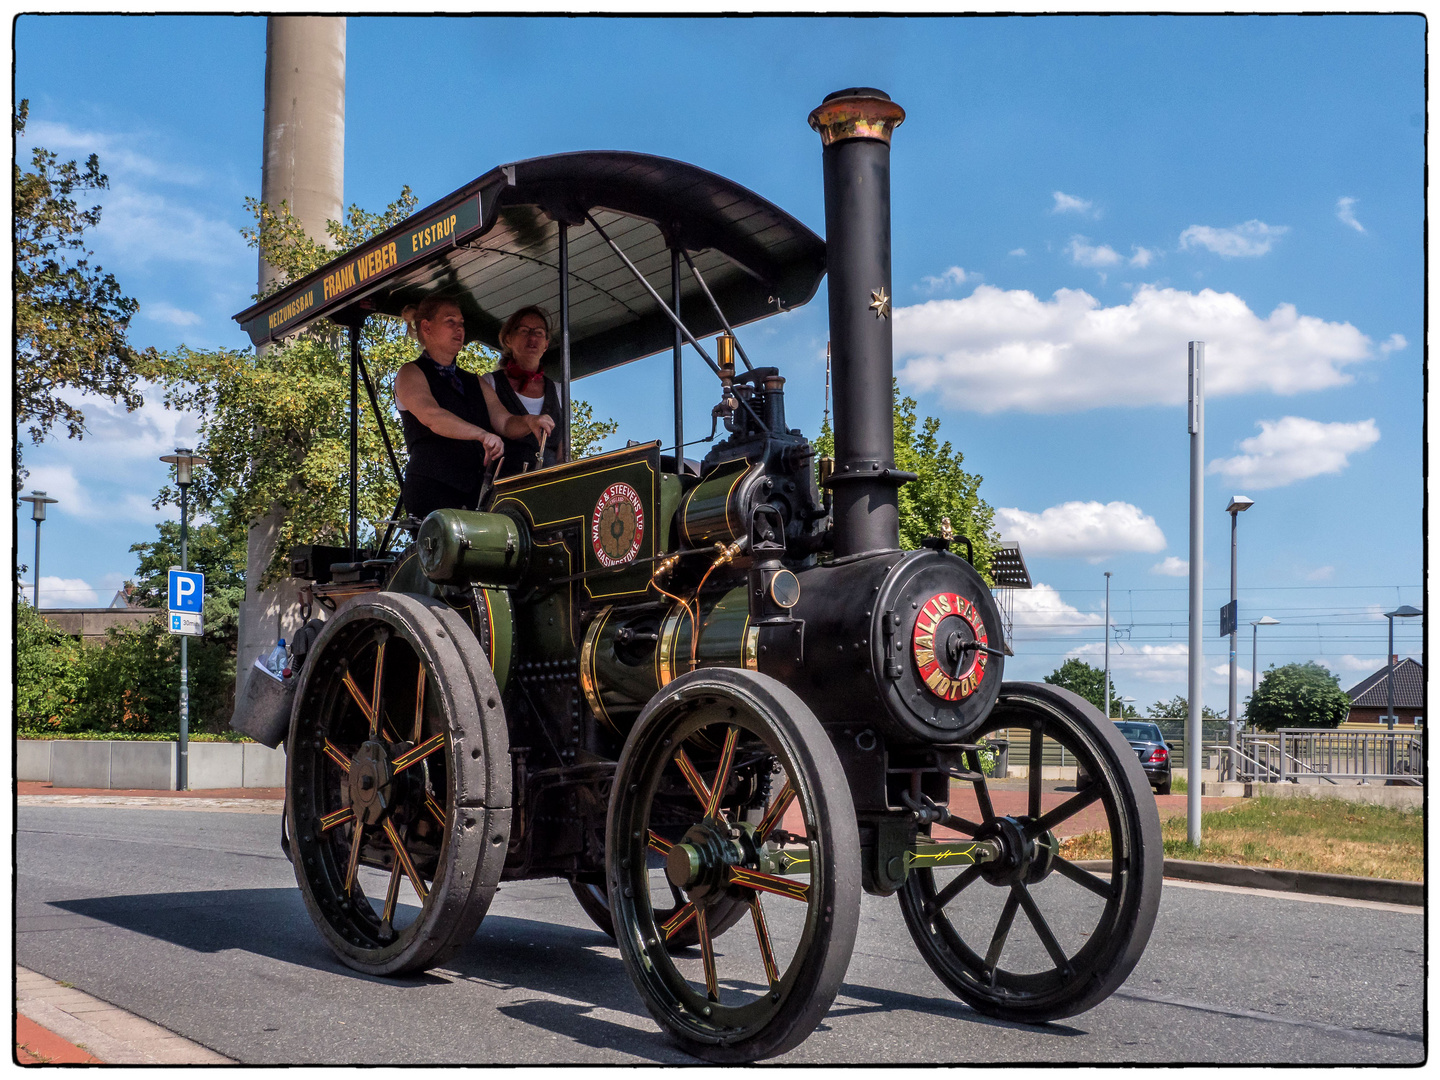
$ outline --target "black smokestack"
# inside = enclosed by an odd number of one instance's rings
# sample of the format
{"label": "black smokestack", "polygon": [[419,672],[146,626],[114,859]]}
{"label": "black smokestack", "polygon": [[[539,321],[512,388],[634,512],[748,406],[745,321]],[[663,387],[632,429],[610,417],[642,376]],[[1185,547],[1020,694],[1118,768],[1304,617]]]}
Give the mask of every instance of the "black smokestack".
{"label": "black smokestack", "polygon": [[893,365],[891,296],[890,133],[904,120],[904,110],[880,90],[862,87],[833,92],[810,114],[809,123],[822,136],[831,346],[835,400],[836,467],[832,475],[835,555],[841,556],[898,548],[897,486],[914,476],[894,469],[892,386]]}

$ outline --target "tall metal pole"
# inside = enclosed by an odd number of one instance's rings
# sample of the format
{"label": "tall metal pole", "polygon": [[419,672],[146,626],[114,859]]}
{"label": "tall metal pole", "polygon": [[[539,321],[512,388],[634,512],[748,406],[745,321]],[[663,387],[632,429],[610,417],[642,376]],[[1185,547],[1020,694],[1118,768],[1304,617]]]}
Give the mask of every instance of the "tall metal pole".
{"label": "tall metal pole", "polygon": [[40,609],[38,587],[40,575],[41,525],[43,520],[36,518],[35,523],[35,566],[32,590],[32,596],[34,609],[38,613]]}
{"label": "tall metal pole", "polygon": [[1238,601],[1237,538],[1238,510],[1231,510],[1230,602],[1233,619],[1229,643],[1228,751],[1225,780],[1235,781],[1237,738],[1238,684],[1237,648],[1238,630]]}
{"label": "tall metal pole", "polygon": [[350,411],[349,444],[350,485],[349,498],[349,559],[353,564],[358,558],[358,377],[361,323],[354,323],[349,328],[350,354]]}
{"label": "tall metal pole", "polygon": [[[1394,663],[1393,634],[1393,615],[1387,614],[1388,633],[1387,638],[1387,727],[1393,732],[1395,725],[1393,682]],[[38,523],[37,525],[37,553],[38,551]]]}
{"label": "tall metal pole", "polygon": [[1105,714],[1108,719],[1111,713],[1111,703],[1109,666],[1110,624],[1110,581],[1112,572],[1104,572],[1105,580],[1105,632],[1104,655],[1104,689]]}
{"label": "tall metal pole", "polygon": [[1252,692],[1251,696],[1252,702],[1258,687],[1257,679],[1258,657],[1258,621],[1251,622],[1252,628]]}
{"label": "tall metal pole", "polygon": [[570,461],[572,444],[570,395],[571,391],[571,377],[568,233],[568,224],[561,220],[558,224],[559,288],[561,355],[562,378],[561,383],[561,409],[564,420],[564,432],[559,450],[561,463]]}
{"label": "tall metal pole", "polygon": [[[177,790],[183,791],[188,790],[188,732],[189,710],[188,675],[188,635],[181,634],[180,639],[180,673],[181,681],[179,705],[180,711],[177,768]],[[188,484],[180,484],[181,498],[181,515],[180,530],[182,571],[188,571]]]}
{"label": "tall metal pole", "polygon": [[[684,444],[683,423],[682,361],[683,336],[677,325],[674,333],[673,354],[673,380],[676,475],[683,475],[683,450]],[[675,248],[671,248],[671,259],[672,307],[677,317],[681,316],[680,252]]]}
{"label": "tall metal pole", "polygon": [[1190,439],[1189,618],[1188,669],[1189,712],[1185,730],[1185,748],[1187,768],[1187,839],[1191,845],[1198,846],[1201,841],[1201,782],[1200,765],[1203,703],[1202,698],[1203,642],[1203,523],[1202,519],[1204,450],[1204,342],[1192,341],[1189,346],[1188,427]]}

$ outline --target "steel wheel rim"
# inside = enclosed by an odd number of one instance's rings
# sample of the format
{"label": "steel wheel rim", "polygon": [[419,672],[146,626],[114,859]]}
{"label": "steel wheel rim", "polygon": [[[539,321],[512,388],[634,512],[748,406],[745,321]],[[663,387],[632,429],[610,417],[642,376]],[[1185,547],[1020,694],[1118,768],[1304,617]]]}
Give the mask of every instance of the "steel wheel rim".
{"label": "steel wheel rim", "polygon": [[[1140,881],[1138,829],[1123,806],[1126,783],[1087,730],[1045,706],[1027,708],[1029,724],[1006,719],[987,723],[973,739],[1003,728],[1031,728],[1030,778],[1027,784],[1026,813],[1018,817],[1028,837],[1048,822],[1052,830],[1097,801],[1103,806],[1112,849],[1109,881],[1056,854],[1047,878],[1061,876],[1104,901],[1080,946],[1072,951],[1051,926],[1057,913],[1034,896],[1036,882],[1008,884],[1009,893],[989,937],[965,939],[950,916],[981,886],[997,887],[986,880],[984,867],[978,865],[956,875],[938,889],[934,870],[912,870],[901,897],[907,920],[922,949],[936,956],[947,970],[943,974],[961,996],[977,1004],[1044,1011],[1051,1018],[1072,1014],[1090,1005],[1086,991],[1119,962],[1129,942],[1130,909],[1138,905]],[[1090,784],[1045,813],[1039,813],[1041,741],[1036,733],[1061,745],[1085,767],[1091,778]],[[1028,924],[1054,966],[1042,972],[1005,969],[1005,951],[1016,926]],[[983,819],[965,825],[986,827],[999,816],[986,811],[987,797],[977,797]],[[984,782],[972,782],[978,793]]]}
{"label": "steel wheel rim", "polygon": [[[652,999],[663,1005],[673,1023],[696,1041],[725,1044],[742,1041],[759,1031],[781,1011],[810,957],[829,898],[824,893],[825,851],[814,827],[815,794],[783,732],[775,731],[756,709],[736,709],[743,702],[701,698],[679,704],[665,724],[657,726],[638,749],[633,775],[646,777],[623,793],[616,822],[623,831],[617,838],[621,882],[616,931],[630,935],[631,945],[641,956]],[[777,835],[792,803],[799,806],[811,862],[808,876],[750,879],[777,889],[805,883],[804,920],[788,962],[775,956],[768,986],[750,994],[750,1000],[738,1005],[724,1001],[681,971],[666,947],[667,927],[658,922],[650,897],[648,871],[654,868],[653,856],[668,841],[650,828],[657,795],[664,779],[681,773],[677,751],[726,741],[718,732],[736,730],[735,756],[754,757],[762,744],[782,773],[773,779],[763,810],[756,809],[768,837]],[[768,899],[784,905],[800,901],[758,889],[740,888],[750,912],[726,929],[739,936],[750,926],[763,959],[771,933]],[[707,944],[709,913],[703,928],[699,913],[686,920],[686,907],[705,907],[692,901],[670,920],[670,935],[692,922],[699,928],[701,961],[707,981],[722,982],[724,962]],[[701,771],[701,782],[712,787],[722,761]],[[707,820],[696,793],[696,828]],[[673,831],[673,823],[665,822],[662,831]],[[722,898],[710,911],[722,908]],[[768,948],[775,953],[773,935]]]}
{"label": "steel wheel rim", "polygon": [[[299,703],[290,751],[296,782],[289,796],[297,863],[323,929],[344,956],[376,966],[402,954],[431,930],[436,880],[449,855],[454,765],[443,700],[423,649],[402,622],[385,619],[379,611],[343,626],[327,648],[345,654],[326,672],[313,674]],[[370,789],[388,788],[389,804],[372,820],[362,820],[356,845],[357,808],[364,819],[374,814],[353,795],[354,779],[385,777],[389,780]],[[389,875],[382,893],[373,899],[362,884],[367,869]],[[396,927],[405,893],[419,902],[418,914]],[[375,769],[366,769],[363,758],[382,756]]]}

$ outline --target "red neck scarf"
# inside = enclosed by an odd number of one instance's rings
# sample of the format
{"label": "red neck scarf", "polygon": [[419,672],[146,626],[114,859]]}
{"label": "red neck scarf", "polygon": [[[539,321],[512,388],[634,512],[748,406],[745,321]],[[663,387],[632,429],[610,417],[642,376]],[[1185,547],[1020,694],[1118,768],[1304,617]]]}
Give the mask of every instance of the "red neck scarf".
{"label": "red neck scarf", "polygon": [[519,385],[517,389],[522,392],[527,389],[532,382],[540,381],[543,386],[544,372],[538,369],[532,373],[521,367],[514,359],[506,362],[503,369],[505,375]]}

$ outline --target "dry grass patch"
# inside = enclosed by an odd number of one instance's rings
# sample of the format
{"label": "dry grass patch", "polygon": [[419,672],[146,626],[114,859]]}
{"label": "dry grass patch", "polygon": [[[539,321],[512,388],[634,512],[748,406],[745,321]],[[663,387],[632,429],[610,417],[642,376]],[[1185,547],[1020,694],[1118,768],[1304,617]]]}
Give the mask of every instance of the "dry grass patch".
{"label": "dry grass patch", "polygon": [[[1412,881],[1424,880],[1424,820],[1422,810],[1404,810],[1332,799],[1279,799],[1258,797],[1234,806],[1203,814],[1201,824],[1202,844],[1197,848],[1188,843],[1186,818],[1181,814],[1161,824],[1166,858]],[[1110,854],[1108,834],[1089,833],[1061,841],[1061,854],[1072,860],[1109,858]]]}

